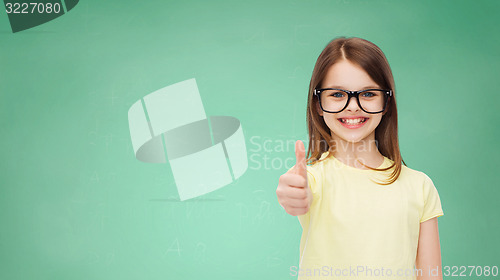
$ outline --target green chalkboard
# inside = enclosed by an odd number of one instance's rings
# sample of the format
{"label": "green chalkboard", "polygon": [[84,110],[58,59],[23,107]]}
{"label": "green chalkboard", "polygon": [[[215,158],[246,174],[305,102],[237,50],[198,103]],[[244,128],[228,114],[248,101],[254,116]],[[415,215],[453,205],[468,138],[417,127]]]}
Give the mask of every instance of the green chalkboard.
{"label": "green chalkboard", "polygon": [[[0,11],[0,245],[0,279],[293,279],[289,267],[298,265],[301,227],[296,217],[286,214],[277,202],[276,191],[279,176],[294,164],[294,140],[307,140],[306,117],[306,98],[313,67],[320,52],[331,39],[340,36],[356,36],[372,41],[384,51],[392,68],[396,84],[402,157],[409,167],[427,173],[438,189],[445,215],[439,219],[443,266],[500,266],[498,161],[500,156],[497,141],[500,136],[498,121],[500,57],[500,1],[398,1],[394,0],[270,1],[94,1],[66,1],[66,13],[40,25],[14,33],[6,11]],[[180,200],[171,163],[146,163],[136,158],[129,128],[128,112],[133,104],[140,105],[145,96],[163,88],[192,78],[196,79],[205,116],[229,116],[239,121],[248,157],[246,173],[235,177],[235,163],[225,186],[191,199]],[[177,116],[191,115],[195,112],[187,105]]]}

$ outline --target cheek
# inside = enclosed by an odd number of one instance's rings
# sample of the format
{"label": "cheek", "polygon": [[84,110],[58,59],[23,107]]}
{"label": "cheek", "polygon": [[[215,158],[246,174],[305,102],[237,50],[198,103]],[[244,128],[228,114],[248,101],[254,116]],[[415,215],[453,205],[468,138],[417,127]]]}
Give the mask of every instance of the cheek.
{"label": "cheek", "polygon": [[375,117],[374,116],[371,120],[372,122],[372,126],[376,127],[380,124],[382,117],[383,116],[379,115]]}
{"label": "cheek", "polygon": [[340,125],[336,117],[331,114],[326,113],[326,114],[323,115],[324,120],[327,125],[330,129],[331,131],[334,126]]}

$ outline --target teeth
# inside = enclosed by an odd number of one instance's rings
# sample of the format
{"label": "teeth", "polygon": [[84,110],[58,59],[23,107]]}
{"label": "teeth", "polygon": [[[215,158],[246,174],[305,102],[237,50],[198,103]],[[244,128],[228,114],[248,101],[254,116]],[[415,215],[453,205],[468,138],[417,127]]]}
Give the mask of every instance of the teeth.
{"label": "teeth", "polygon": [[358,124],[362,122],[364,122],[365,119],[364,118],[350,119],[346,119],[342,118],[341,120],[343,123],[350,124]]}

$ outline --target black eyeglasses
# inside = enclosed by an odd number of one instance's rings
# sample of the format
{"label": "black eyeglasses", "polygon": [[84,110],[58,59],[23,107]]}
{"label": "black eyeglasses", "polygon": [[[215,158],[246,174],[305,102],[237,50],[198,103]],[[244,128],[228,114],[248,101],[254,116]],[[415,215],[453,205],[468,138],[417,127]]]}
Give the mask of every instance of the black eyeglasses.
{"label": "black eyeglasses", "polygon": [[321,108],[324,112],[333,113],[338,113],[343,111],[348,106],[349,102],[352,97],[356,98],[357,103],[362,110],[367,113],[372,114],[380,113],[384,111],[388,103],[389,97],[393,95],[392,90],[378,89],[368,89],[360,91],[351,91],[333,88],[324,88],[320,89],[314,89],[314,95],[317,96]]}

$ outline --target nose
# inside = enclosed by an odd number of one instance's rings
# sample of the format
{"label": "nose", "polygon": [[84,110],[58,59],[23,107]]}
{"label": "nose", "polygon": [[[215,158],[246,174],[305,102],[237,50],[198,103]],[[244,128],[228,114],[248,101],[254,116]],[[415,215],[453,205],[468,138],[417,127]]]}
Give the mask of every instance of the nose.
{"label": "nose", "polygon": [[346,108],[347,111],[350,111],[355,112],[360,110],[360,109],[358,105],[357,101],[355,97],[351,97],[349,101],[349,103],[347,107]]}

